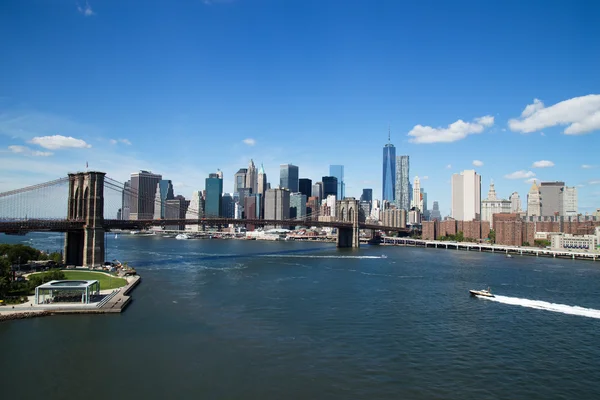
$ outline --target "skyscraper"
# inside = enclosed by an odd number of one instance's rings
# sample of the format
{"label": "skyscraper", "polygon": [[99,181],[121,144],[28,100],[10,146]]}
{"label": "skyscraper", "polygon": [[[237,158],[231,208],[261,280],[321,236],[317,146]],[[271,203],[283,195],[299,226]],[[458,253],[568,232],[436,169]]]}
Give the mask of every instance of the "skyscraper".
{"label": "skyscraper", "polygon": [[299,192],[305,195],[307,199],[312,196],[312,179],[303,178],[299,180]]}
{"label": "skyscraper", "polygon": [[481,176],[476,173],[475,170],[466,170],[458,174],[453,174],[452,179],[452,217],[456,220],[463,221],[480,220],[481,214]]}
{"label": "skyscraper", "polygon": [[421,195],[420,180],[418,176],[416,176],[414,180],[413,189],[413,193],[411,207],[412,209],[413,207],[417,209],[421,212],[423,212],[422,196]]}
{"label": "skyscraper", "polygon": [[251,189],[253,194],[257,193],[258,187],[258,181],[257,172],[256,168],[252,159],[251,158],[247,171],[245,187]]}
{"label": "skyscraper", "polygon": [[[171,200],[175,198],[172,182],[171,180],[166,180],[162,179],[157,185],[156,192],[156,197],[154,217],[156,219],[165,219],[165,205],[167,200]],[[158,204],[161,204],[159,209]]]}
{"label": "skyscraper", "polygon": [[145,220],[153,218],[155,209],[155,201],[157,185],[162,178],[162,175],[153,174],[152,172],[143,170],[136,173],[131,173],[131,192],[132,192],[130,208],[130,220]]}
{"label": "skyscraper", "polygon": [[395,203],[397,208],[403,209],[408,211],[411,207],[411,201],[414,197],[414,190],[410,184],[409,171],[409,156],[405,155],[396,157],[395,192]]}
{"label": "skyscraper", "polygon": [[396,188],[396,154],[394,145],[391,142],[390,132],[388,130],[388,142],[383,149],[383,162],[382,185],[382,201],[385,200],[393,202],[395,198]]}
{"label": "skyscraper", "polygon": [[436,220],[441,221],[442,219],[441,214],[439,209],[439,205],[438,201],[434,201],[433,203],[432,210],[430,214],[430,220]]}
{"label": "skyscraper", "polygon": [[218,173],[211,173],[205,181],[205,188],[206,192],[205,199],[205,215],[208,217],[220,217],[222,214],[222,207],[221,203],[223,187],[223,180],[219,177]]}
{"label": "skyscraper", "polygon": [[258,172],[257,179],[258,177],[257,188],[257,192],[255,193],[261,194],[264,199],[264,195],[267,189],[267,176],[264,170],[264,168],[262,164]]}
{"label": "skyscraper", "polygon": [[541,216],[541,201],[540,190],[535,180],[534,181],[527,196],[527,217],[536,216]]}
{"label": "skyscraper", "polygon": [[121,219],[124,220],[130,220],[130,211],[132,199],[131,186],[131,182],[129,179],[124,185],[122,194],[122,198]]}
{"label": "skyscraper", "polygon": [[307,213],[306,208],[307,198],[305,194],[299,192],[297,193],[290,193],[290,208],[289,219],[296,219],[300,220],[305,218]]}
{"label": "skyscraper", "polygon": [[577,187],[567,187],[565,186],[563,194],[563,216],[577,216],[578,212],[578,206]]}
{"label": "skyscraper", "polygon": [[319,202],[323,199],[323,182],[316,182],[312,187],[312,197],[317,197]]}
{"label": "skyscraper", "polygon": [[345,198],[345,194],[344,171],[344,165],[330,165],[329,175],[337,178],[337,197],[340,201]]}
{"label": "skyscraper", "polygon": [[373,199],[372,200],[372,196],[373,190],[369,188],[364,188],[366,189],[363,189],[360,199],[361,202],[367,202],[371,203]]}
{"label": "skyscraper", "polygon": [[335,195],[337,200],[337,178],[332,176],[323,176],[322,179],[323,185],[323,189],[322,198],[325,199],[330,195]]}
{"label": "skyscraper", "polygon": [[518,213],[522,211],[522,209],[521,200],[519,195],[518,192],[513,192],[510,197],[511,205],[511,213]]}
{"label": "skyscraper", "polygon": [[223,193],[221,199],[221,216],[225,218],[234,218],[235,214],[235,202],[234,197],[232,193]]}
{"label": "skyscraper", "polygon": [[238,170],[238,171],[234,176],[234,185],[233,192],[235,193],[239,193],[239,190],[247,187],[246,184],[246,179],[248,171],[248,169],[244,168],[242,168]]}
{"label": "skyscraper", "polygon": [[286,189],[274,188],[276,189],[270,189],[266,191],[265,200],[265,215],[264,219],[269,220],[280,220],[289,219],[290,205],[290,192]]}
{"label": "skyscraper", "polygon": [[280,188],[285,188],[292,192],[298,192],[299,178],[299,170],[297,166],[290,164],[280,164]]}
{"label": "skyscraper", "polygon": [[[201,219],[204,215],[204,200],[200,191],[194,191],[191,198],[190,203],[186,211],[185,219]],[[201,225],[197,224],[185,225],[185,230],[188,231],[197,232],[201,230]]]}
{"label": "skyscraper", "polygon": [[556,181],[557,182],[541,182],[539,189],[541,200],[541,216],[556,216],[564,214],[564,202],[563,195],[565,183]]}

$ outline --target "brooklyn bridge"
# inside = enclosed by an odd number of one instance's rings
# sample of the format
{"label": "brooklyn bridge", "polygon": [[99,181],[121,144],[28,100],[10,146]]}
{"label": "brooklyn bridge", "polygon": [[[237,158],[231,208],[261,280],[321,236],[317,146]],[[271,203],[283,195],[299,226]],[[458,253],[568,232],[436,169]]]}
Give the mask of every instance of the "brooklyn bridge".
{"label": "brooklyn bridge", "polygon": [[[140,193],[109,177],[103,172],[89,171],[84,172],[71,173],[66,177],[35,185],[0,193],[0,233],[13,234],[25,234],[29,232],[65,232],[65,237],[63,257],[65,265],[90,266],[98,266],[104,264],[105,244],[105,233],[112,230],[131,229],[142,230],[154,227],[182,226],[195,226],[203,230],[208,227],[241,226],[282,227],[299,226],[308,227],[337,228],[337,247],[359,247],[359,229],[376,230],[396,233],[400,236],[407,236],[410,229],[367,223],[360,215],[358,201],[351,198],[338,201],[338,218],[319,218],[318,211],[302,218],[276,220],[268,219],[240,219],[204,216],[200,210],[187,210],[186,216],[192,215],[196,218],[128,220],[118,219],[114,216],[104,215],[108,209],[112,210],[121,205],[121,200],[124,193],[134,199],[140,198]],[[149,200],[161,207],[160,201],[153,198]]]}

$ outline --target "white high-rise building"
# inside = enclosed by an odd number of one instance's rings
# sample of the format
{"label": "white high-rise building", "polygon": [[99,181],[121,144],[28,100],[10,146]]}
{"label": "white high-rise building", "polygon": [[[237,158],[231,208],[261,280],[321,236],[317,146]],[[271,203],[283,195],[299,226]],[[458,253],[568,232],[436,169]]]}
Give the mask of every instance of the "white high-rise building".
{"label": "white high-rise building", "polygon": [[564,216],[577,216],[578,212],[578,202],[577,187],[569,187],[565,186],[563,193],[563,208]]}
{"label": "white high-rise building", "polygon": [[407,212],[410,207],[410,199],[412,194],[410,191],[410,182],[409,175],[410,165],[409,156],[405,155],[406,156],[397,156],[396,159],[395,203],[397,208],[406,210]]}
{"label": "white high-rise building", "polygon": [[518,193],[517,192],[513,192],[510,197],[511,205],[511,213],[520,213],[522,210],[522,206],[520,197]]}
{"label": "white high-rise building", "polygon": [[527,217],[536,216],[541,216],[541,196],[539,188],[535,180],[534,181],[527,197]]}
{"label": "white high-rise building", "polygon": [[481,216],[481,176],[477,174],[475,170],[466,170],[458,174],[453,174],[451,183],[452,185],[452,204],[451,209],[452,219],[465,221],[479,220]]}
{"label": "white high-rise building", "polygon": [[330,211],[330,216],[335,217],[336,215],[336,200],[337,200],[335,195],[328,195],[326,200],[326,204]]}
{"label": "white high-rise building", "polygon": [[420,183],[420,179],[417,175],[414,180],[414,182],[412,186],[412,200],[410,206],[412,208],[417,208],[421,213],[423,210],[423,201],[421,193]]}
{"label": "white high-rise building", "polygon": [[493,181],[491,181],[489,190],[487,198],[482,201],[481,210],[481,221],[490,221],[490,225],[492,228],[493,220],[493,215],[501,213],[511,213],[512,203],[510,200],[500,199],[497,197]]}
{"label": "white high-rise building", "polygon": [[[199,219],[203,217],[204,211],[204,201],[201,191],[194,191],[191,198],[189,206],[188,206],[185,218],[188,219]],[[185,225],[185,231],[197,232],[202,230],[202,226],[198,224],[192,225]]]}

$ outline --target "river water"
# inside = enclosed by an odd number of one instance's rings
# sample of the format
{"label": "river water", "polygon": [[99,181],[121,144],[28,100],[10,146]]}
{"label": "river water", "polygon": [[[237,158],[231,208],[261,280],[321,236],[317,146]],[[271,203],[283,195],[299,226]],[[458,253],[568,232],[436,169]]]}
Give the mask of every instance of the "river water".
{"label": "river water", "polygon": [[[107,258],[130,262],[142,277],[142,283],[132,292],[133,302],[121,315],[57,316],[0,323],[0,388],[3,399],[130,398],[281,399],[600,399],[600,263],[517,256],[510,258],[485,253],[403,247],[363,246],[360,250],[337,249],[331,244],[221,240],[182,240],[124,235],[108,239]],[[60,249],[62,235],[31,234],[24,237],[0,236],[1,242],[25,242],[41,249]],[[498,296],[491,300],[468,297],[468,289],[490,287]]]}

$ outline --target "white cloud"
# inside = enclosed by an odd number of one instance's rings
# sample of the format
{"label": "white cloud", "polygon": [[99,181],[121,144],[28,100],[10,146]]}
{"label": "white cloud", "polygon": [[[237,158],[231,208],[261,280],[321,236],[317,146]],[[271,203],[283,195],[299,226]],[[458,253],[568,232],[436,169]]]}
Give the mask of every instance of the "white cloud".
{"label": "white cloud", "polygon": [[484,163],[482,161],[478,160],[473,160],[472,165],[478,167],[480,167],[484,165]]}
{"label": "white cloud", "polygon": [[585,185],[583,184],[577,184],[579,185],[575,185],[580,188],[582,187],[585,187]]}
{"label": "white cloud", "polygon": [[524,181],[526,182],[524,183],[533,184],[534,181],[536,181],[536,178],[530,178]]}
{"label": "white cloud", "polygon": [[544,132],[540,132],[541,137],[542,136],[546,136],[546,134]]}
{"label": "white cloud", "polygon": [[580,168],[587,169],[591,169],[596,167],[593,165],[584,164],[580,166],[582,167]]}
{"label": "white cloud", "polygon": [[449,163],[446,167],[446,169],[451,169],[452,167],[451,163],[450,165]]}
{"label": "white cloud", "polygon": [[256,144],[256,140],[251,138],[247,138],[243,140],[243,143],[249,146],[254,146]]}
{"label": "white cloud", "polygon": [[589,183],[587,184],[592,185],[596,185],[600,184],[600,180],[591,180],[587,182]]}
{"label": "white cloud", "polygon": [[14,153],[31,156],[38,156],[45,157],[50,156],[53,154],[52,152],[34,151],[29,148],[29,147],[17,145],[12,145],[7,148],[13,153]]}
{"label": "white cloud", "polygon": [[118,143],[122,143],[127,145],[131,145],[132,143],[127,139],[111,139],[109,140],[110,144],[114,145]]}
{"label": "white cloud", "polygon": [[85,142],[85,141],[71,137],[67,137],[60,135],[54,135],[50,136],[35,137],[29,141],[29,143],[36,144],[42,147],[53,150],[67,148],[88,148],[93,147]]}
{"label": "white cloud", "polygon": [[428,126],[417,125],[407,134],[412,137],[409,142],[418,144],[431,143],[445,143],[457,141],[463,139],[471,134],[478,134],[484,131],[484,129],[494,124],[494,117],[490,115],[478,118],[475,118],[474,122],[466,122],[459,120],[451,124],[445,128],[440,127],[436,128]]}
{"label": "white cloud", "polygon": [[87,17],[90,16],[95,15],[95,14],[90,5],[86,0],[86,4],[83,7],[78,4],[77,3],[77,8],[80,13]]}
{"label": "white cloud", "polygon": [[541,161],[537,161],[532,164],[532,168],[545,168],[552,167],[555,165],[552,161],[546,160],[539,160]]}
{"label": "white cloud", "polygon": [[505,175],[504,178],[509,179],[524,179],[531,178],[535,176],[535,173],[531,171],[520,170],[514,172],[510,174]]}
{"label": "white cloud", "polygon": [[420,177],[420,179],[421,181],[426,180],[430,179],[429,178],[428,176],[422,176],[424,177]]}
{"label": "white cloud", "polygon": [[534,99],[534,103],[526,106],[520,117],[509,120],[509,128],[513,131],[525,133],[531,133],[542,129],[559,125],[568,125],[563,134],[572,135],[589,133],[600,128],[600,95],[591,94],[589,95],[572,98],[558,103],[546,108],[540,99]]}

